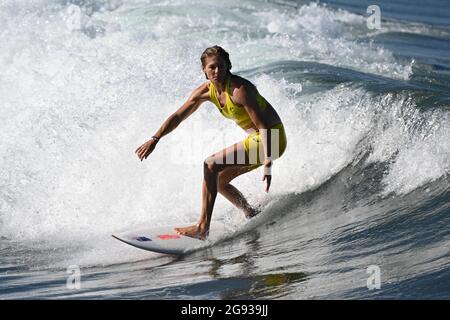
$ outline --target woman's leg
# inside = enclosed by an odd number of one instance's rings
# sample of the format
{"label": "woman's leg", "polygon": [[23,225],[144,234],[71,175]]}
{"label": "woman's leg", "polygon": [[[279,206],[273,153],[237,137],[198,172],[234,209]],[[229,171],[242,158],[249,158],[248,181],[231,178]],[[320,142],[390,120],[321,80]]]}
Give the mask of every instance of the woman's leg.
{"label": "woman's leg", "polygon": [[[219,187],[219,174],[224,171],[228,170],[225,176],[230,182],[234,174],[242,174],[249,171],[249,161],[245,151],[243,143],[239,142],[207,158],[204,163],[204,175],[202,193],[202,208],[199,222],[195,225],[183,228],[174,228],[177,232],[184,235],[203,239],[207,237],[210,225],[211,218],[215,201]],[[232,186],[227,188],[229,192],[225,191],[233,203],[243,203],[244,206],[249,204],[238,190]]]}
{"label": "woman's leg", "polygon": [[248,172],[254,169],[254,166],[244,166],[240,167],[230,167],[226,168],[219,173],[218,190],[221,194],[239,209],[243,211],[248,218],[252,217],[258,214],[259,210],[250,206],[246,199],[243,195],[237,188],[230,184],[231,181],[238,176]]}

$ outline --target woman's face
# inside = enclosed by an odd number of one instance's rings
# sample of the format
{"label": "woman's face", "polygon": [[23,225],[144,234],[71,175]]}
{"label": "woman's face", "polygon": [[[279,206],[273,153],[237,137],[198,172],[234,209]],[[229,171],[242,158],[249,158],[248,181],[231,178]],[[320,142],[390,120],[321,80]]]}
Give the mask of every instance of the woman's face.
{"label": "woman's face", "polygon": [[205,65],[203,68],[203,70],[209,80],[213,82],[224,82],[226,78],[228,69],[227,66],[226,61],[222,58],[217,56],[213,56],[211,57],[207,57],[205,61]]}

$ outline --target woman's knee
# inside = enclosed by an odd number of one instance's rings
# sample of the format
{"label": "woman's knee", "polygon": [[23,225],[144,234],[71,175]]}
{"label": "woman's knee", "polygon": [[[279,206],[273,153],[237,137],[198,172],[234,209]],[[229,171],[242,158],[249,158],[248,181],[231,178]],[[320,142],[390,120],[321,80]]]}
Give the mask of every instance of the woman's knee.
{"label": "woman's knee", "polygon": [[205,159],[204,164],[204,170],[210,173],[218,173],[220,170],[220,165],[219,165],[214,157],[209,157]]}

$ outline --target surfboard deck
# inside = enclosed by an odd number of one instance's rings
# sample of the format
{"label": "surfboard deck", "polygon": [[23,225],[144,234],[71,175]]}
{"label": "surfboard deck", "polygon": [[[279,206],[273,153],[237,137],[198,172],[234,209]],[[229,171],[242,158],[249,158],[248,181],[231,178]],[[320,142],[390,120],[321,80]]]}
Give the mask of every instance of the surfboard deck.
{"label": "surfboard deck", "polygon": [[224,223],[212,221],[208,237],[206,240],[202,240],[181,235],[176,232],[174,228],[179,227],[183,225],[146,228],[128,231],[112,234],[113,237],[127,244],[141,249],[159,253],[168,254],[180,255],[198,248],[207,247],[231,231]]}

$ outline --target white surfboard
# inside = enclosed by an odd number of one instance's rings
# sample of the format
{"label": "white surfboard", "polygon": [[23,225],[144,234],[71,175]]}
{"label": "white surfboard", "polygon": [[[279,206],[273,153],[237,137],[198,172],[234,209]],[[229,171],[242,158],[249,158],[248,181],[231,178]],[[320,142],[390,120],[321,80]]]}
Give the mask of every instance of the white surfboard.
{"label": "white surfboard", "polygon": [[111,236],[125,243],[138,248],[159,253],[180,255],[189,251],[200,248],[209,246],[232,231],[224,223],[212,221],[208,238],[205,240],[200,240],[195,238],[179,235],[173,228],[183,226],[183,225],[146,228],[118,233]]}

